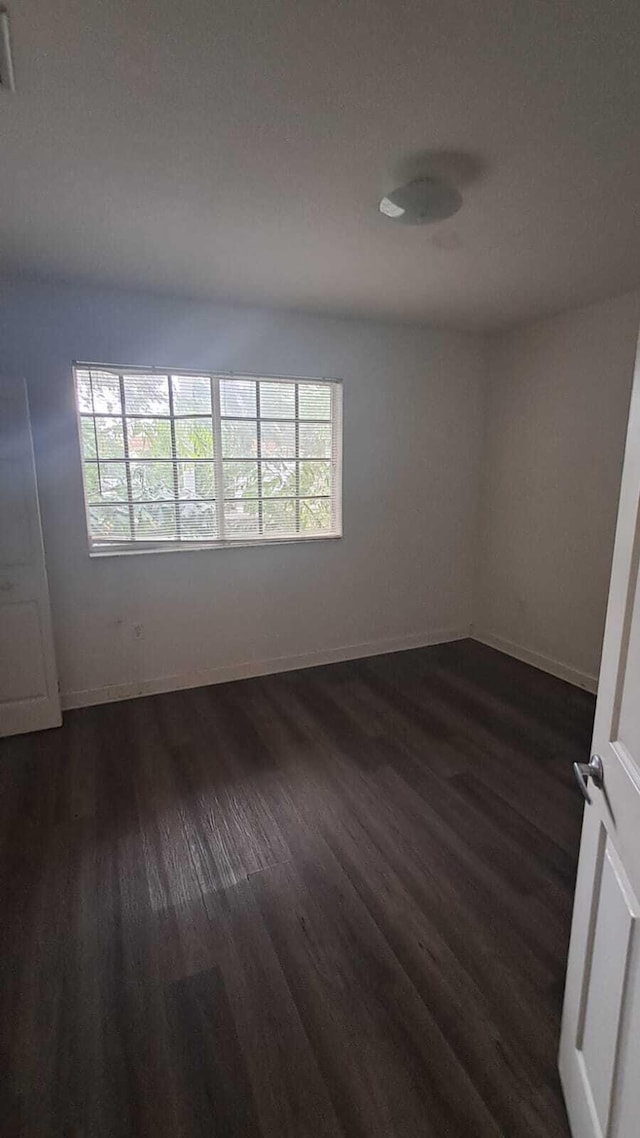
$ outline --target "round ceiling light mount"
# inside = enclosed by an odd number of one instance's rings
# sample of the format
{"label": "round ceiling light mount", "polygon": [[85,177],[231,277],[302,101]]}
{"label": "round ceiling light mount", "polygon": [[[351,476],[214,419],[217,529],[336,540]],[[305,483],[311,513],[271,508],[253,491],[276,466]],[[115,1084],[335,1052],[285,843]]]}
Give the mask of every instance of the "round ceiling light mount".
{"label": "round ceiling light mount", "polygon": [[405,225],[423,225],[446,219],[456,213],[462,205],[462,197],[458,190],[450,184],[435,178],[420,178],[412,181],[396,189],[381,199],[379,206],[380,212],[391,219]]}

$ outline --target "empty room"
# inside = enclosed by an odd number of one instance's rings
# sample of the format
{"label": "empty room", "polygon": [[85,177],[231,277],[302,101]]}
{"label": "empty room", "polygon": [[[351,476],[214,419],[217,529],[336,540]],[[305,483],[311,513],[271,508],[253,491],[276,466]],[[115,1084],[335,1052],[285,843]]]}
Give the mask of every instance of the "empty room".
{"label": "empty room", "polygon": [[0,7],[0,1135],[4,1138],[638,1138],[640,1131],[640,161],[640,7],[631,0],[399,0],[267,0],[11,1]]}

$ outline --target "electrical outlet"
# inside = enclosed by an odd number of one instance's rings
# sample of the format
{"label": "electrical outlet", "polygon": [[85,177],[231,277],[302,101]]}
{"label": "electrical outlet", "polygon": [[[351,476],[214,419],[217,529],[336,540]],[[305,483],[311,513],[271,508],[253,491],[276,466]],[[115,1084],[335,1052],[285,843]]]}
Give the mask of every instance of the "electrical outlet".
{"label": "electrical outlet", "polygon": [[132,626],[132,632],[134,640],[140,640],[144,638],[144,625],[139,623]]}

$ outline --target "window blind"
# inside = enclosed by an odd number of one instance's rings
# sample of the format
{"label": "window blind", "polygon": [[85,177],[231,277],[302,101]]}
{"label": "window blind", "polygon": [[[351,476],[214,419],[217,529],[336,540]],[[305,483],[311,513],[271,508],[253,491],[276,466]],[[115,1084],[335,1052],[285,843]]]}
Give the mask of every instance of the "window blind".
{"label": "window blind", "polygon": [[99,552],[315,539],[341,535],[341,384],[334,380],[224,375],[77,364],[74,369],[90,550]]}

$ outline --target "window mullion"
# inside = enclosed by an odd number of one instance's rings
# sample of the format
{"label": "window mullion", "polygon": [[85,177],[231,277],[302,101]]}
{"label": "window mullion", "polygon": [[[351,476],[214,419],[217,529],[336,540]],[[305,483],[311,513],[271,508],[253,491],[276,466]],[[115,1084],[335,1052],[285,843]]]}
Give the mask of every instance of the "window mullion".
{"label": "window mullion", "polygon": [[174,512],[176,527],[176,535],[177,541],[181,539],[180,513],[179,510],[179,483],[177,467],[177,453],[174,408],[172,376],[167,375],[170,418],[170,429],[171,443],[174,498]]}
{"label": "window mullion", "polygon": [[262,462],[261,426],[260,415],[261,411],[260,400],[260,384],[256,381],[256,413],[257,417],[256,424],[257,462],[258,492],[258,509],[259,533],[262,535],[264,531],[263,524],[262,478]]}
{"label": "window mullion", "polygon": [[119,382],[121,406],[121,417],[123,436],[123,444],[125,463],[130,529],[130,537],[131,541],[135,541],[135,516],[134,512],[129,449],[126,416],[126,405],[124,379],[122,373],[119,376]]}
{"label": "window mullion", "polygon": [[331,528],[332,532],[342,532],[342,391],[337,385],[331,385],[330,392],[331,434],[330,499],[330,508]]}
{"label": "window mullion", "polygon": [[[91,419],[92,423],[96,460],[97,464],[98,484],[101,497],[102,495],[102,478],[100,461],[100,457],[98,449],[98,442],[96,421],[94,397],[93,386],[93,373],[89,370],[89,380],[91,396],[91,404],[92,414]],[[84,452],[84,441],[82,440],[81,444]],[[82,422],[80,428],[82,432]]]}
{"label": "window mullion", "polygon": [[214,443],[215,486],[216,496],[219,540],[225,540],[224,488],[224,473],[222,451],[221,413],[220,390],[220,379],[216,376],[210,376],[211,391],[212,423]]}
{"label": "window mullion", "polygon": [[300,470],[299,437],[299,386],[297,382],[294,386],[294,390],[295,438],[295,468],[296,472],[295,495],[296,533],[300,533]]}

